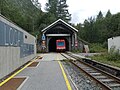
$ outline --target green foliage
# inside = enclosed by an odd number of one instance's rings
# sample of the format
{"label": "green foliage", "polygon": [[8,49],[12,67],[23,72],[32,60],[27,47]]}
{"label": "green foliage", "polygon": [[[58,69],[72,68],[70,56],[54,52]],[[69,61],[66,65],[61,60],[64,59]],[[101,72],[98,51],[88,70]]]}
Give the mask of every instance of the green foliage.
{"label": "green foliage", "polygon": [[93,17],[89,18],[89,19],[84,21],[84,27],[81,27],[81,30],[79,31],[81,38],[82,38],[87,41],[91,43],[97,43],[99,39],[100,35],[99,36],[99,32],[96,28],[95,22],[95,18],[91,18]]}
{"label": "green foliage", "polygon": [[106,52],[107,50],[108,49],[104,48],[102,44],[98,43],[94,43],[90,45],[90,51],[91,53],[95,53]]}
{"label": "green foliage", "polygon": [[15,23],[19,26],[21,27],[28,32],[33,33],[39,32],[38,31],[38,29],[39,27],[37,23],[38,18],[40,17],[43,12],[40,10],[40,3],[37,2],[37,0],[35,1],[33,2],[36,3],[34,6],[32,1],[31,3],[31,0],[0,0],[0,6],[1,14],[5,16]]}
{"label": "green foliage", "polygon": [[69,14],[67,7],[68,9],[68,5],[66,4],[66,0],[48,0],[48,3],[46,3],[46,9],[50,15],[51,14],[54,18],[55,20],[60,19],[61,19],[67,22],[71,20],[71,14]]}
{"label": "green foliage", "polygon": [[68,21],[72,20],[71,19],[71,14],[69,14],[67,7],[68,9],[68,5],[66,4],[66,0],[59,0],[57,6],[57,12],[56,10],[57,14],[58,17],[56,18],[58,19],[60,18],[67,22]]}
{"label": "green foliage", "polygon": [[101,60],[99,59],[110,61],[120,61],[120,53],[117,49],[117,51],[111,50],[110,53],[102,53],[104,54],[94,56],[94,60],[95,59]]}
{"label": "green foliage", "polygon": [[97,16],[97,20],[99,20],[103,18],[103,15],[101,11],[100,11],[98,15]]}
{"label": "green foliage", "polygon": [[108,18],[110,18],[112,15],[109,9],[105,17]]}
{"label": "green foliage", "polygon": [[73,53],[81,53],[82,51],[75,49],[77,50],[72,50]]}
{"label": "green foliage", "polygon": [[120,58],[119,57],[117,58],[113,58],[117,55],[114,56],[113,54],[111,57],[111,55],[107,53],[104,53],[102,54],[89,57],[94,60],[98,61],[102,63],[108,64],[114,66],[120,67]]}
{"label": "green foliage", "polygon": [[31,0],[35,6],[39,9],[41,9],[41,5],[38,0]]}
{"label": "green foliage", "polygon": [[115,47],[111,48],[111,49],[109,53],[107,52],[93,56],[90,57],[90,58],[98,61],[103,63],[110,64],[110,65],[120,67],[120,54],[119,50],[115,50]]}
{"label": "green foliage", "polygon": [[109,9],[105,17],[103,17],[103,15],[101,11],[99,12],[96,18],[94,18],[92,17],[85,20],[83,25],[80,24],[76,25],[76,26],[79,31],[79,32],[78,36],[86,41],[90,43],[100,43],[106,45],[104,46],[108,46],[106,44],[108,38],[116,36],[119,36],[120,34],[120,13],[119,13],[112,15]]}
{"label": "green foliage", "polygon": [[107,59],[111,61],[114,60],[120,60],[120,51],[119,50],[115,50],[115,47],[114,47],[110,49],[110,51],[107,56]]}
{"label": "green foliage", "polygon": [[8,18],[19,26],[21,27],[28,32],[35,36],[37,35],[40,40],[41,36],[41,30],[45,28],[47,26],[52,23],[59,18],[63,19],[64,20],[69,21],[68,18],[69,20],[68,16],[70,15],[68,12],[67,7],[68,7],[66,3],[66,0],[49,0],[49,3],[45,5],[48,7],[46,8],[48,12],[42,12],[41,10],[41,6],[39,2],[37,1],[39,0],[0,0],[0,13],[6,17]]}
{"label": "green foliage", "polygon": [[98,61],[103,63],[110,64],[110,65],[120,67],[120,54],[119,50],[115,50],[114,46],[113,49],[112,47],[109,53],[106,53],[108,52],[104,53],[90,57],[90,58]]}

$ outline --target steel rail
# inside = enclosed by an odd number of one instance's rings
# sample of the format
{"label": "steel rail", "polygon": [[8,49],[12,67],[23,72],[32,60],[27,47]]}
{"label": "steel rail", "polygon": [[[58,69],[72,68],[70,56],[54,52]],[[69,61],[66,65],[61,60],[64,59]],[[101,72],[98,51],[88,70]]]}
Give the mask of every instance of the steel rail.
{"label": "steel rail", "polygon": [[[79,62],[81,64],[85,65],[85,66],[90,68],[93,69],[93,70],[99,72],[97,73],[101,72],[99,73],[105,76],[107,76],[106,80],[107,79],[113,79],[116,83],[114,84],[118,83],[116,84],[120,84],[120,80],[117,76],[116,78],[115,76],[110,74],[95,67],[79,59],[82,59],[73,55],[69,54],[69,56],[77,60],[72,61],[74,60],[71,60],[70,63],[71,63],[81,70],[83,72],[88,76],[101,85],[101,87],[105,90],[112,90],[112,88],[103,82],[96,78],[94,77],[96,76],[91,75],[89,71],[88,73],[85,69],[84,71],[84,68],[80,67],[80,65],[76,64]],[[69,59],[69,58],[62,54],[60,55],[62,55],[66,58]],[[68,54],[67,53],[67,55],[68,55]]]}
{"label": "steel rail", "polygon": [[98,80],[90,74],[80,67],[75,63],[73,61],[69,61],[78,68],[88,76],[98,83],[99,83],[103,90],[112,90],[112,89],[100,81]]}
{"label": "steel rail", "polygon": [[112,72],[111,74],[98,68],[91,65],[87,63],[82,60],[79,59],[82,59],[73,55],[69,55],[72,57],[79,61],[79,62],[84,64],[98,71],[103,73],[104,74],[109,76],[107,77],[111,77],[119,83],[120,83],[120,78],[116,77],[117,76],[112,75]]}

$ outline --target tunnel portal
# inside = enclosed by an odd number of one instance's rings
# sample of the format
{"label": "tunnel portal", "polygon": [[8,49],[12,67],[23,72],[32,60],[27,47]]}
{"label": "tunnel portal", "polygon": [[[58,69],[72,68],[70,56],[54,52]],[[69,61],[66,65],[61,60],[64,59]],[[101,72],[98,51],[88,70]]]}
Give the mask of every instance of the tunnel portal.
{"label": "tunnel portal", "polygon": [[56,40],[60,39],[64,39],[65,40],[65,44],[66,50],[64,51],[69,51],[69,42],[66,38],[62,37],[52,37],[49,41],[49,45],[48,43],[49,49],[48,47],[49,50],[47,51],[52,52],[57,52],[56,47]]}
{"label": "tunnel portal", "polygon": [[64,21],[60,19],[56,21],[51,24],[47,27],[42,30],[42,43],[43,41],[42,46],[44,50],[45,48],[46,52],[56,52],[56,40],[59,39],[64,39],[66,44],[65,43],[66,47],[66,51],[70,51],[76,48],[75,44],[76,46],[75,42],[77,42],[77,32],[79,31]]}

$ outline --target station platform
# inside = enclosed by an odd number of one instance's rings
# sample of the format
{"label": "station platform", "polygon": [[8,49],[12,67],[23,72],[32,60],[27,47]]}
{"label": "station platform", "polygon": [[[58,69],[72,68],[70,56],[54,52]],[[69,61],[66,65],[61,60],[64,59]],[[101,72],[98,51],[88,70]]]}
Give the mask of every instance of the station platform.
{"label": "station platform", "polygon": [[47,54],[42,54],[38,55],[43,57],[43,58],[36,61],[37,63],[38,61],[38,65],[35,67],[28,67],[18,74],[16,77],[27,77],[27,79],[19,86],[17,90],[75,90],[73,86],[65,72],[60,68],[63,66],[61,66],[59,61],[58,60],[66,59],[64,57],[57,53],[49,53]]}

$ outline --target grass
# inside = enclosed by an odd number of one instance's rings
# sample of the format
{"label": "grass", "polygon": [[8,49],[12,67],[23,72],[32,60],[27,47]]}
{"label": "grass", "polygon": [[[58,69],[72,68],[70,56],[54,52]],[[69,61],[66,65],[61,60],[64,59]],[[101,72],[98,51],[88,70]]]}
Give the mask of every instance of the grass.
{"label": "grass", "polygon": [[90,58],[94,60],[99,61],[99,62],[107,64],[118,67],[120,68],[120,54],[116,59],[115,56],[117,55],[113,54],[111,55],[112,54],[105,53],[104,54],[92,56]]}
{"label": "grass", "polygon": [[77,50],[72,50],[73,53],[81,53],[83,51]]}
{"label": "grass", "polygon": [[104,46],[98,43],[94,43],[96,44],[91,44],[90,49],[91,52],[104,52],[100,55],[97,55],[89,57],[92,59],[100,62],[103,63],[118,67],[120,68],[120,51],[115,49],[115,47],[113,47],[111,48],[109,54],[107,50],[107,49],[103,47]]}
{"label": "grass", "polygon": [[108,50],[105,48],[104,47],[102,44],[98,43],[92,43],[90,46],[90,52],[93,53],[106,52]]}

